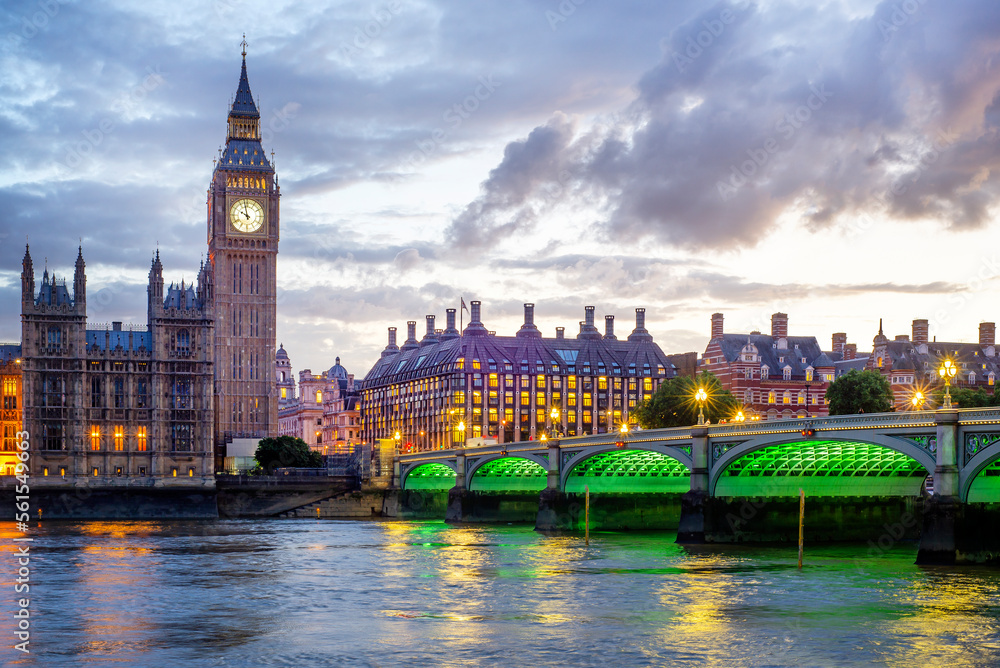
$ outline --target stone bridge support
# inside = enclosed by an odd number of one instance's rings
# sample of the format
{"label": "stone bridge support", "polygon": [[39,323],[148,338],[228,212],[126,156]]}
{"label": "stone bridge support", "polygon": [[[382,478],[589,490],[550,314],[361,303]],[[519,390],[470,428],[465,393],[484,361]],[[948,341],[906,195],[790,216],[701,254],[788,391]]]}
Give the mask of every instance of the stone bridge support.
{"label": "stone bridge support", "polygon": [[704,426],[692,428],[692,449],[691,490],[683,495],[681,503],[681,515],[676,542],[690,544],[705,543],[706,514],[709,497],[709,447],[708,428]]}
{"label": "stone bridge support", "polygon": [[466,521],[467,515],[473,505],[472,492],[467,489],[466,478],[466,452],[459,448],[456,452],[456,485],[448,492],[448,502],[445,519],[446,523],[460,523]]}
{"label": "stone bridge support", "polygon": [[535,530],[544,532],[551,531],[569,530],[573,528],[571,519],[568,513],[568,499],[566,493],[560,490],[560,483],[562,471],[561,455],[558,442],[552,442],[548,449],[547,487],[540,493],[539,508],[536,520]]}
{"label": "stone bridge support", "polygon": [[917,564],[954,564],[958,555],[959,539],[955,531],[962,523],[964,507],[960,497],[959,478],[959,425],[958,412],[954,410],[941,410],[934,415],[937,426],[937,450],[934,477],[934,494],[926,500],[923,510],[923,521],[917,559]]}

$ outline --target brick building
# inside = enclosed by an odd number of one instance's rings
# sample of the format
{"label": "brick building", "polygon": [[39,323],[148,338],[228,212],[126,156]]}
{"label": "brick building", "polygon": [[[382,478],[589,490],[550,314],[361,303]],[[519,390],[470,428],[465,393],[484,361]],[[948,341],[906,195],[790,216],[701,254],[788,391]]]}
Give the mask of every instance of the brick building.
{"label": "brick building", "polygon": [[[603,335],[594,324],[594,307],[588,306],[577,337],[567,338],[563,327],[557,328],[555,338],[544,338],[534,323],[534,304],[524,304],[524,323],[514,336],[499,336],[488,330],[481,320],[481,302],[472,301],[470,322],[462,333],[455,327],[456,309],[447,309],[447,328],[435,329],[435,315],[426,316],[426,334],[418,341],[415,321],[409,321],[406,342],[397,347],[395,327],[390,327],[388,344],[361,384],[362,410],[362,441],[372,444],[399,434],[402,449],[439,449],[476,438],[492,438],[502,442],[523,441],[554,433],[575,435],[605,432],[629,420],[629,412],[655,391],[662,381],[675,375],[673,366],[645,328],[645,309],[636,309],[636,326],[624,341],[617,338],[614,331],[614,316],[606,315]],[[552,409],[559,413],[553,422]]]}
{"label": "brick building", "polygon": [[758,333],[725,333],[723,313],[714,313],[712,317],[711,339],[702,357],[701,369],[716,374],[724,388],[729,390],[746,411],[752,411],[764,419],[823,416],[828,414],[826,391],[832,381],[846,369],[865,364],[864,359],[856,361],[857,349],[855,344],[847,344],[845,333],[835,333],[832,338],[833,350],[823,351],[815,336],[788,336],[788,314],[778,313],[772,314],[770,335]]}
{"label": "brick building", "polygon": [[[913,408],[911,401],[918,388],[925,396],[944,385],[937,371],[944,361],[949,358],[958,368],[958,375],[950,382],[953,386],[973,389],[981,388],[992,394],[1000,371],[1000,361],[996,347],[996,327],[994,322],[980,322],[977,343],[941,342],[929,339],[929,324],[927,319],[914,319],[912,323],[910,335],[897,335],[891,340],[884,334],[881,321],[877,335],[873,338],[873,350],[866,362],[866,368],[879,371],[891,382],[896,410],[909,410]],[[928,403],[925,408],[937,408]]]}

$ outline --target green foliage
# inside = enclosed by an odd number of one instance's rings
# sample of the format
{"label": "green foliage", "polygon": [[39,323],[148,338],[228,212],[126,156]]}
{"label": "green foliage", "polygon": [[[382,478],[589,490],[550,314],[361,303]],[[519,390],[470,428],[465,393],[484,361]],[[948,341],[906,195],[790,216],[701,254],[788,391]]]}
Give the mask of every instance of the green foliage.
{"label": "green foliage", "polygon": [[[1000,406],[1000,397],[994,392],[989,394],[982,388],[951,387],[950,392],[953,406],[957,408],[972,408],[993,407]],[[935,391],[932,400],[936,406],[942,406],[944,402],[944,388],[942,387]]]}
{"label": "green foliage", "polygon": [[698,387],[704,388],[709,397],[704,406],[705,419],[715,423],[722,419],[731,419],[738,410],[739,404],[730,392],[722,387],[717,377],[708,372],[703,372],[695,378],[686,377],[676,377],[663,382],[654,394],[632,412],[642,428],[657,428],[695,425],[697,421],[699,407],[695,397]]}
{"label": "green foliage", "polygon": [[846,415],[851,414],[889,412],[893,410],[893,395],[889,381],[877,371],[853,369],[832,382],[827,390],[826,396],[829,401],[829,415]]}
{"label": "green foliage", "polygon": [[308,468],[317,468],[322,466],[322,455],[317,452],[311,451],[305,441],[299,438],[286,435],[275,438],[265,438],[259,442],[255,455],[258,466],[255,470],[260,473],[272,473],[276,468],[283,467]]}

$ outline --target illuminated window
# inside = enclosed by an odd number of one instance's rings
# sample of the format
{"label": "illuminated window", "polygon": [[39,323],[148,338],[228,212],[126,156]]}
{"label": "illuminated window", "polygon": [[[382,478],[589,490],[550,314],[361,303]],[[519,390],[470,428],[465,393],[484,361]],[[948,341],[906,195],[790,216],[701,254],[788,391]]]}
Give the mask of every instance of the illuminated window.
{"label": "illuminated window", "polygon": [[769,392],[768,397],[768,403],[771,404],[775,404],[776,400],[776,394],[773,390]]}
{"label": "illuminated window", "polygon": [[576,394],[574,393],[570,393],[567,397],[568,406],[573,407],[575,407],[577,402],[576,401]]}
{"label": "illuminated window", "polygon": [[805,381],[812,381],[813,379],[813,375],[814,373],[812,368],[807,368],[806,371]]}
{"label": "illuminated window", "polygon": [[648,377],[643,379],[643,388],[645,392],[652,392],[652,379]]}
{"label": "illuminated window", "polygon": [[583,397],[583,405],[586,409],[592,406],[592,394],[584,392]]}
{"label": "illuminated window", "polygon": [[995,376],[993,372],[992,372],[988,374],[988,384],[991,386],[995,384]]}
{"label": "illuminated window", "polygon": [[544,375],[538,375],[536,379],[536,388],[544,390],[546,386],[545,377]]}
{"label": "illuminated window", "polygon": [[281,391],[281,397],[282,399],[286,399],[287,397],[287,388],[282,388]]}
{"label": "illuminated window", "polygon": [[530,397],[528,392],[522,391],[521,394],[521,406],[530,406]]}
{"label": "illuminated window", "polygon": [[147,428],[143,426],[139,426],[137,430],[137,451],[147,451]]}
{"label": "illuminated window", "polygon": [[489,420],[492,422],[496,422],[498,419],[498,410],[495,408],[490,408],[489,411]]}
{"label": "illuminated window", "polygon": [[114,438],[114,448],[116,451],[120,451],[124,450],[124,427],[120,425],[115,426],[113,440]]}
{"label": "illuminated window", "polygon": [[189,477],[193,477],[194,475],[194,468],[189,468]]}
{"label": "illuminated window", "polygon": [[583,416],[583,422],[586,424],[590,424],[592,421],[592,416],[590,412],[585,412]]}
{"label": "illuminated window", "polygon": [[43,476],[47,476],[49,475],[49,471],[48,467],[43,467]]}
{"label": "illuminated window", "polygon": [[317,404],[322,403],[322,391],[316,391],[316,402]]}
{"label": "illuminated window", "polygon": [[786,365],[783,369],[783,379],[786,380],[790,380],[791,378],[792,372],[791,367],[787,366]]}
{"label": "illuminated window", "polygon": [[504,414],[504,418],[508,423],[513,421],[513,409],[505,409]]}
{"label": "illuminated window", "polygon": [[489,374],[489,387],[494,388],[498,387],[498,378],[497,374]]}
{"label": "illuminated window", "polygon": [[454,392],[454,403],[460,405],[465,403],[465,392],[460,390]]}
{"label": "illuminated window", "polygon": [[804,392],[799,392],[797,398],[797,403],[800,405],[804,405],[806,402],[806,396]]}
{"label": "illuminated window", "polygon": [[599,377],[598,382],[598,389],[601,390],[607,390],[607,378],[605,377]]}
{"label": "illuminated window", "polygon": [[172,467],[171,469],[171,473],[172,477],[177,477],[178,470],[176,467]]}
{"label": "illuminated window", "polygon": [[121,477],[123,473],[123,467],[121,466],[116,466],[115,470],[115,474],[117,477]]}
{"label": "illuminated window", "polygon": [[97,467],[93,467],[92,470],[92,475],[93,477],[97,477],[99,474],[99,468]]}
{"label": "illuminated window", "polygon": [[543,394],[537,394],[536,397],[536,405],[540,406],[544,406],[545,404],[545,395]]}
{"label": "illuminated window", "polygon": [[473,405],[482,405],[482,392],[478,391],[473,391]]}
{"label": "illuminated window", "polygon": [[455,368],[458,370],[463,370],[464,368],[464,358],[458,358],[455,363]]}
{"label": "illuminated window", "polygon": [[783,392],[782,399],[782,403],[785,404],[791,404],[791,399],[790,392],[786,390],[787,391]]}
{"label": "illuminated window", "polygon": [[90,437],[91,443],[91,447],[92,451],[100,451],[100,428],[94,425],[91,430]]}
{"label": "illuminated window", "polygon": [[481,364],[479,360],[477,359],[473,359],[473,370],[480,370],[481,368]]}

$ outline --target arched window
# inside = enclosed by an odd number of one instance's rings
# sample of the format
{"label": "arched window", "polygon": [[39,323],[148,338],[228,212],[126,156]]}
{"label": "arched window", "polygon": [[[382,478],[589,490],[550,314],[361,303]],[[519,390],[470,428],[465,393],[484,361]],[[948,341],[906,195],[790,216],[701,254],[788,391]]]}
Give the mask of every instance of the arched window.
{"label": "arched window", "polygon": [[176,339],[176,347],[178,352],[185,353],[189,352],[190,348],[190,335],[187,329],[182,329],[177,332]]}
{"label": "arched window", "polygon": [[773,405],[776,401],[776,394],[773,390],[769,392],[768,397],[768,403]]}
{"label": "arched window", "polygon": [[790,392],[787,390],[783,392],[782,399],[782,403],[785,404],[791,404],[791,396]]}

